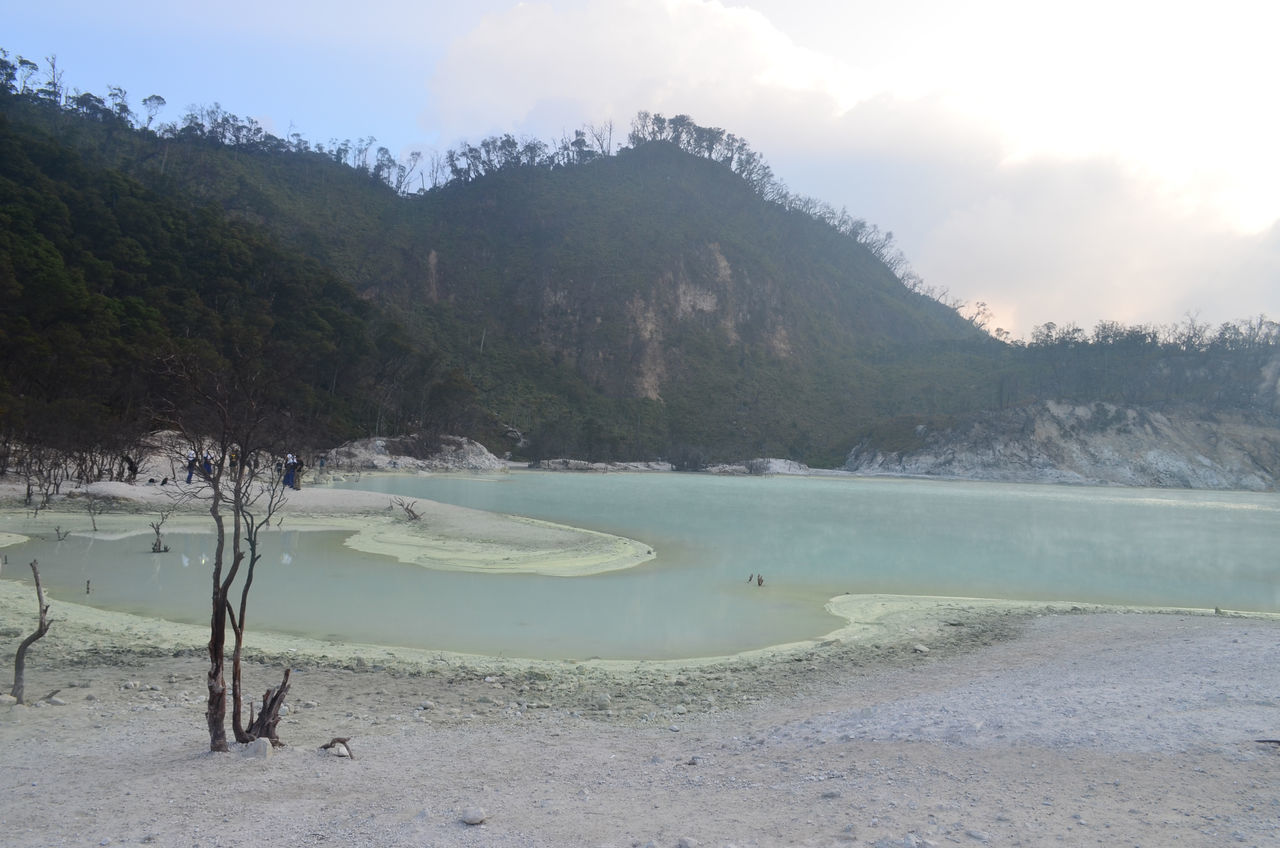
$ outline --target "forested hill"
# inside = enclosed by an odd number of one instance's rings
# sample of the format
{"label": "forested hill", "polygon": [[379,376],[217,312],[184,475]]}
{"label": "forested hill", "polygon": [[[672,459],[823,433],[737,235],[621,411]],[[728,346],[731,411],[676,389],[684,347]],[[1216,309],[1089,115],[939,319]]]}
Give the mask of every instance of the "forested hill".
{"label": "forested hill", "polygon": [[[802,454],[836,449],[848,439],[851,424],[883,413],[893,391],[874,362],[933,350],[942,343],[978,340],[981,334],[951,310],[906,288],[866,247],[812,218],[763,201],[731,171],[663,142],[652,142],[582,166],[558,170],[513,168],[427,194],[409,206],[427,261],[409,289],[392,295],[408,302],[433,304],[468,328],[469,338],[455,338],[453,350],[488,396],[508,385],[497,409],[514,427],[533,430],[544,455],[652,456],[678,446],[705,447],[721,457],[771,453]],[[539,396],[537,385],[521,388],[530,352],[583,386],[571,398]],[[647,442],[642,423],[652,421],[660,443]]]}
{"label": "forested hill", "polygon": [[175,339],[203,338],[228,358],[266,355],[243,343],[254,334],[286,362],[306,418],[327,438],[433,428],[471,431],[496,450],[532,456],[564,453],[594,458],[729,457],[768,452],[838,462],[856,427],[901,406],[895,395],[944,391],[922,363],[906,388],[882,363],[982,336],[953,311],[903,285],[871,247],[813,216],[764,199],[740,173],[661,139],[564,167],[496,167],[406,197],[366,172],[315,151],[230,143],[201,124],[165,134],[9,93],[4,102],[5,283],[16,309],[5,311],[7,426],[29,434],[45,403],[78,406],[77,418],[101,422],[147,415],[149,361]]}
{"label": "forested hill", "polygon": [[207,373],[266,374],[290,438],[318,446],[352,436],[451,432],[477,437],[493,450],[523,458],[670,459],[682,464],[780,455],[822,466],[840,465],[852,444],[907,442],[920,425],[1050,397],[1259,407],[1275,402],[1258,370],[1273,360],[1280,333],[1264,318],[1210,332],[1193,324],[1174,333],[1101,324],[1094,335],[1046,324],[1029,343],[1004,344],[932,297],[876,227],[786,191],[744,141],[717,129],[641,113],[621,149],[581,131],[558,145],[501,137],[451,151],[420,172],[367,142],[323,145],[278,139],[216,107],[153,130],[123,100],[18,88],[11,73],[0,94],[0,425],[2,441],[102,441],[157,424],[157,397],[177,391],[167,377],[176,357],[198,357]]}
{"label": "forested hill", "polygon": [[377,426],[385,416],[378,402],[380,377],[393,362],[430,362],[430,354],[322,265],[216,208],[158,192],[63,143],[43,129],[0,113],[0,378],[0,435],[4,443],[45,444],[67,451],[125,450],[141,432],[164,423],[163,413],[181,406],[183,387],[174,370],[197,367],[211,380],[231,379],[260,386],[267,401],[288,415],[297,438],[334,439]]}

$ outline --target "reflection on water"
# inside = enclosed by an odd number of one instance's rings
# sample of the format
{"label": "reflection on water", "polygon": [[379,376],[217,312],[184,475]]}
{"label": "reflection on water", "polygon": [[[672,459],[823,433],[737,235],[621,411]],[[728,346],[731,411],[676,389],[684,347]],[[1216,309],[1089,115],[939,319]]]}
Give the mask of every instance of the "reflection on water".
{"label": "reflection on water", "polygon": [[[253,588],[249,626],[313,636],[509,656],[655,658],[716,655],[821,635],[839,625],[821,607],[836,594],[882,592],[1280,611],[1280,508],[1274,495],[791,477],[739,478],[665,474],[569,474],[520,472],[489,478],[461,476],[364,478],[361,488],[546,519],[629,536],[653,545],[658,559],[634,569],[578,579],[436,571],[352,551],[338,532],[272,531]],[[58,597],[197,623],[207,621],[212,535],[168,533],[169,554],[151,554],[148,534],[110,542],[79,535],[7,549],[11,562],[40,558],[42,577]],[[765,575],[765,587],[746,583],[749,573]],[[92,580],[93,596],[83,596],[84,581]]]}

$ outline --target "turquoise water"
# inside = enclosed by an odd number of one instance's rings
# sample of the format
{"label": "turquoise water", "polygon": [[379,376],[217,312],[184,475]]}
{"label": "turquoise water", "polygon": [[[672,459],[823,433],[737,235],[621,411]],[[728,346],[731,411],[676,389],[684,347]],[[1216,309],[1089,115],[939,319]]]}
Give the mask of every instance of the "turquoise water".
{"label": "turquoise water", "polygon": [[674,474],[588,474],[519,472],[488,478],[457,476],[376,478],[360,487],[576,524],[641,539],[656,546],[661,564],[677,565],[680,572],[712,573],[716,582],[744,580],[749,573],[764,573],[770,586],[814,589],[827,597],[843,592],[880,592],[1222,608],[1280,612],[1280,497],[1270,494],[823,477],[722,477]]}
{"label": "turquoise water", "polygon": [[[653,545],[658,558],[634,569],[589,577],[567,578],[434,571],[346,549],[341,532],[273,532],[252,595],[250,631],[257,627],[311,636],[497,655],[551,658],[666,658],[719,655],[822,635],[841,623],[823,611],[823,602],[836,594],[876,592],[1280,611],[1280,501],[1273,495],[847,478],[745,477],[669,474],[579,474],[518,471],[498,476],[366,477],[355,487],[556,521],[632,537]],[[84,535],[8,548],[7,578],[33,556],[57,597],[196,623],[207,621],[210,534],[169,534],[170,554],[151,555],[149,534],[109,543]],[[748,574],[764,574],[765,587],[747,583]],[[93,595],[83,595],[84,580],[92,579]]]}

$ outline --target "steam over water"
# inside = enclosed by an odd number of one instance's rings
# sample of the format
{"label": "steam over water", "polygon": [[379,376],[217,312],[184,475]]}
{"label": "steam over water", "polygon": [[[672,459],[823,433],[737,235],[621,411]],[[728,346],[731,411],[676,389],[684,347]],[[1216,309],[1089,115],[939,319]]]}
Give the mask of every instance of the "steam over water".
{"label": "steam over water", "polygon": [[[845,592],[913,594],[1280,611],[1280,502],[1275,495],[845,478],[517,472],[493,476],[367,477],[358,487],[538,518],[627,536],[653,545],[657,559],[627,571],[572,578],[434,571],[347,549],[338,532],[274,531],[254,584],[249,625],[311,636],[497,655],[554,658],[661,658],[717,655],[820,636],[843,623],[823,612],[825,600]],[[212,536],[168,534],[169,554],[150,554],[150,534],[109,542],[81,536],[8,548],[7,577],[20,576],[14,564],[40,558],[42,579],[62,598],[196,623],[206,622]],[[751,574],[764,574],[764,587],[746,582]],[[83,595],[84,580],[93,579],[93,595]]]}

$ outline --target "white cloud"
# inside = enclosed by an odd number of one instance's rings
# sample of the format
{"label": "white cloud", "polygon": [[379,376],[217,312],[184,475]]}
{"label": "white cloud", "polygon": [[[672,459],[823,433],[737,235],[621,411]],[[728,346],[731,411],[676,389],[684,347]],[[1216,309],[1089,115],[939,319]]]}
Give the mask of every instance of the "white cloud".
{"label": "white cloud", "polygon": [[892,231],[926,281],[967,300],[990,302],[999,322],[1021,334],[1045,320],[1090,326],[1099,319],[1169,322],[1192,310],[1215,322],[1263,310],[1280,315],[1280,295],[1272,291],[1278,244],[1267,228],[1280,214],[1280,132],[1257,87],[1276,76],[1267,34],[1276,30],[1252,6],[1228,3],[1211,17],[1155,3],[1084,2],[1056,7],[1005,0],[960,4],[939,0],[911,3],[672,0],[568,0],[524,4],[492,12],[453,42],[433,82],[435,119],[453,139],[509,130],[548,137],[590,121],[613,118],[621,129],[638,109],[684,114],[748,138],[793,190],[823,199]]}
{"label": "white cloud", "polygon": [[608,117],[625,122],[639,110],[690,114],[702,123],[730,125],[733,119],[775,120],[763,111],[768,107],[785,108],[785,98],[797,98],[834,113],[850,72],[838,60],[797,47],[757,12],[699,0],[576,0],[553,3],[523,3],[503,13],[486,15],[472,31],[453,42],[432,83],[434,95],[433,118],[458,132],[477,128],[542,130],[554,118],[571,126]]}

